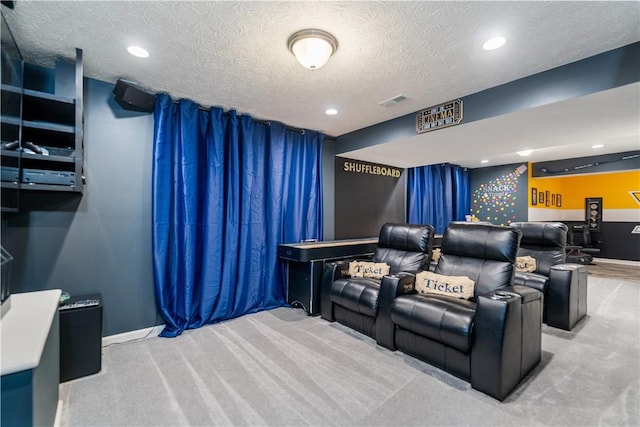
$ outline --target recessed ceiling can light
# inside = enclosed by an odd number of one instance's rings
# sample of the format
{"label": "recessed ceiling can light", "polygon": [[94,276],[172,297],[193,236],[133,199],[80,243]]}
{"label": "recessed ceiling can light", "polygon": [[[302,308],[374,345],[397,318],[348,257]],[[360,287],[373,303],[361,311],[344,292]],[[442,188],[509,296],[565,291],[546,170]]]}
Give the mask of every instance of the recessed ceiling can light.
{"label": "recessed ceiling can light", "polygon": [[333,108],[330,108],[325,111],[326,116],[327,115],[336,115],[338,113],[337,109]]}
{"label": "recessed ceiling can light", "polygon": [[524,157],[526,156],[528,156],[534,151],[531,149],[526,149],[528,150],[518,151],[517,154]]}
{"label": "recessed ceiling can light", "polygon": [[506,39],[503,37],[495,37],[486,41],[483,45],[483,49],[488,51],[497,49],[501,47],[506,43]]}
{"label": "recessed ceiling can light", "polygon": [[136,57],[145,58],[149,57],[149,55],[148,51],[141,47],[137,46],[129,46],[127,49],[128,52]]}
{"label": "recessed ceiling can light", "polygon": [[484,163],[482,164],[487,163],[490,161],[485,159],[480,161],[482,162],[480,163]]}
{"label": "recessed ceiling can light", "polygon": [[592,148],[595,149],[602,148],[605,146],[602,144],[595,144],[597,145],[593,145]]}

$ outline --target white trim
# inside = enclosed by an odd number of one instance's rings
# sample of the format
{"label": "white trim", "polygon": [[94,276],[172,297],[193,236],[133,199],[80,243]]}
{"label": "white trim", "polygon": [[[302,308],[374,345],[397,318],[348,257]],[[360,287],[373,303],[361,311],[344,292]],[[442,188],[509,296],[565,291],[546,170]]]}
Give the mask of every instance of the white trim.
{"label": "white trim", "polygon": [[543,208],[528,208],[528,221],[580,221],[584,222],[585,218],[585,213],[584,209],[565,209]]}
{"label": "white trim", "polygon": [[118,344],[127,342],[137,340],[148,338],[155,337],[164,329],[165,325],[157,325],[153,327],[146,328],[127,332],[104,337],[102,339],[102,346],[104,347],[113,344]]}
{"label": "white trim", "polygon": [[603,222],[640,222],[640,208],[633,209],[603,209]]}
{"label": "white trim", "polygon": [[53,426],[56,427],[60,427],[61,425],[61,421],[63,406],[63,400],[58,400],[57,408]]}
{"label": "white trim", "polygon": [[640,261],[623,260],[613,259],[597,258],[593,258],[593,261],[597,263],[606,263],[623,265],[636,266],[640,267]]}
{"label": "white trim", "polygon": [[[574,221],[585,222],[585,209],[561,209],[548,207],[546,208],[528,208],[528,221]],[[640,223],[640,209],[603,209],[603,222],[635,222]]]}

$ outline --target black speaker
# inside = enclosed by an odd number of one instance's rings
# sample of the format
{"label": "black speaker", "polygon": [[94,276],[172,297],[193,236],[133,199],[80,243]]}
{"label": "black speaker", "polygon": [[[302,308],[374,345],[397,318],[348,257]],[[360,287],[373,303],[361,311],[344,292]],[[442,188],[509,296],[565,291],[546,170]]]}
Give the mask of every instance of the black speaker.
{"label": "black speaker", "polygon": [[102,332],[102,313],[103,309],[100,294],[88,295],[70,298],[65,304],[71,304],[81,300],[92,299],[101,300],[98,305],[71,308],[59,311],[60,349],[60,382],[62,382],[96,373],[101,370]]}
{"label": "black speaker", "polygon": [[134,84],[121,79],[120,78],[117,82],[113,91],[116,100],[123,109],[148,113],[154,111],[155,105],[155,94],[147,92]]}

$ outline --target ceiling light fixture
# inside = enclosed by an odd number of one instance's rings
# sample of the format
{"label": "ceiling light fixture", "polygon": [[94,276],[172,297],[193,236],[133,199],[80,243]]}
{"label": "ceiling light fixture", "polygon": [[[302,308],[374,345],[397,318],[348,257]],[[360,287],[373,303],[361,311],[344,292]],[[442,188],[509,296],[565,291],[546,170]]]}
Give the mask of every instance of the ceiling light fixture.
{"label": "ceiling light fixture", "polygon": [[602,148],[605,146],[602,144],[595,144],[597,145],[593,145],[592,148],[595,149]]}
{"label": "ceiling light fixture", "polygon": [[483,49],[488,51],[497,49],[501,47],[506,43],[506,39],[503,37],[495,37],[486,41],[483,45]]}
{"label": "ceiling light fixture", "polygon": [[488,160],[484,159],[486,160],[481,160],[481,163],[485,164],[483,163],[487,163],[490,161]]}
{"label": "ceiling light fixture", "polygon": [[526,149],[528,150],[518,151],[517,154],[523,157],[529,156],[533,151],[532,149]]}
{"label": "ceiling light fixture", "polygon": [[330,108],[325,111],[326,116],[327,115],[337,115],[338,112],[337,109],[333,108]]}
{"label": "ceiling light fixture", "polygon": [[338,49],[338,43],[335,37],[329,33],[318,29],[306,29],[297,32],[291,35],[288,40],[288,48],[296,57],[301,64],[306,68],[311,70],[315,70],[321,67],[327,62],[329,58]]}
{"label": "ceiling light fixture", "polygon": [[129,46],[127,49],[128,52],[136,57],[145,58],[149,57],[149,55],[148,51],[141,47],[137,46]]}

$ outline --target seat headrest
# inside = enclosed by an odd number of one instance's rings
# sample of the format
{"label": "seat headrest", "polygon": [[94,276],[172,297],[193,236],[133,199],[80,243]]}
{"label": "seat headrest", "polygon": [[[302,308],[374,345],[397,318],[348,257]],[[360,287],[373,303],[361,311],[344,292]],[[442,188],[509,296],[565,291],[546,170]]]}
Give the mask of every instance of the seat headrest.
{"label": "seat headrest", "polygon": [[517,229],[510,227],[504,227],[487,224],[469,223],[451,223],[444,232],[441,245],[441,254],[450,254],[463,257],[468,257],[507,262],[511,264],[515,262],[520,240],[520,233]]}
{"label": "seat headrest", "polygon": [[387,223],[382,226],[379,236],[378,246],[412,252],[419,252],[428,253],[431,247],[434,234],[434,229],[431,225],[397,224]]}
{"label": "seat headrest", "polygon": [[528,247],[532,246],[539,247],[552,247],[564,249],[567,243],[567,238],[568,228],[564,223],[558,222],[515,222],[510,225],[520,230],[522,234],[521,247]]}

